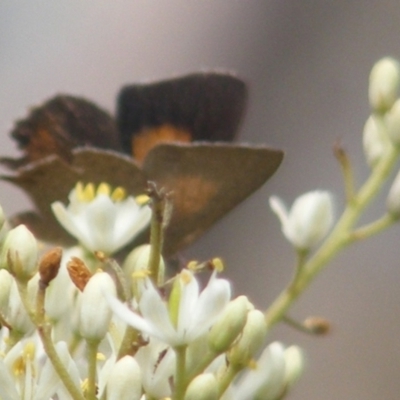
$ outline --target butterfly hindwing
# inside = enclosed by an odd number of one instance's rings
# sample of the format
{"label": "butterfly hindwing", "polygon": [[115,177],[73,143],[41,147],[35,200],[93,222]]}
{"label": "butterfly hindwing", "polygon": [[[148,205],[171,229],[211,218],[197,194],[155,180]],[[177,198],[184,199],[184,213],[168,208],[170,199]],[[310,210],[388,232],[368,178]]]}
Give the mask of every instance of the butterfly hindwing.
{"label": "butterfly hindwing", "polygon": [[143,170],[148,178],[172,193],[173,208],[171,221],[166,232],[163,252],[167,255],[171,255],[190,244],[200,236],[218,220],[241,202],[256,190],[275,172],[282,160],[282,152],[261,146],[252,146],[225,144],[194,143],[190,145],[178,144],[160,144],[150,151],[143,165]]}

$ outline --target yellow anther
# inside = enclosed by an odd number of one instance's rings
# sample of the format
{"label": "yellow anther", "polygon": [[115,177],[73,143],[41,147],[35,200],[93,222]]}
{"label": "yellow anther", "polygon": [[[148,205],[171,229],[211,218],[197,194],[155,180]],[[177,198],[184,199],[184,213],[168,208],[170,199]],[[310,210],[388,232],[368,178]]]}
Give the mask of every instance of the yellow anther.
{"label": "yellow anther", "polygon": [[96,358],[98,361],[102,361],[106,360],[106,356],[102,353],[98,352],[96,356]]}
{"label": "yellow anther", "polygon": [[25,372],[25,368],[26,364],[25,361],[22,356],[18,357],[17,357],[12,365],[12,370],[15,376],[20,376],[24,374]]}
{"label": "yellow anther", "polygon": [[196,271],[198,266],[198,261],[194,260],[193,260],[188,263],[186,268],[192,271]]}
{"label": "yellow anther", "polygon": [[143,194],[135,197],[135,199],[136,203],[140,205],[144,205],[148,203],[150,200],[149,196]]}
{"label": "yellow anther", "polygon": [[111,188],[109,184],[103,182],[102,184],[101,182],[97,188],[96,195],[98,195],[102,194],[108,196],[110,196],[111,190]]}
{"label": "yellow anther", "polygon": [[126,197],[126,193],[125,189],[121,187],[117,187],[112,193],[111,195],[111,199],[115,202],[121,201],[125,199]]}
{"label": "yellow anther", "polygon": [[213,266],[216,271],[218,272],[222,272],[224,269],[224,264],[221,258],[214,258],[212,261]]}
{"label": "yellow anther", "polygon": [[190,283],[192,279],[192,274],[187,271],[188,270],[182,270],[182,272],[180,274],[180,278],[182,282],[182,283],[186,285]]}
{"label": "yellow anther", "polygon": [[84,188],[83,192],[83,196],[85,200],[85,201],[89,202],[93,200],[95,197],[95,185],[92,183],[88,183]]}

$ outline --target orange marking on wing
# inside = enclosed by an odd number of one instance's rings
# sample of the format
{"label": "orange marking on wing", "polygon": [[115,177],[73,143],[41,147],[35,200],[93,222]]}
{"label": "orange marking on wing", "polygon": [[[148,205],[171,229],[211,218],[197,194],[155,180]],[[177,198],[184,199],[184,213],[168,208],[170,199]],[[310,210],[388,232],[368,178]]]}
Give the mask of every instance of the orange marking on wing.
{"label": "orange marking on wing", "polygon": [[218,187],[215,182],[207,180],[200,176],[194,176],[188,175],[186,176],[180,176],[178,180],[174,179],[171,183],[165,181],[165,185],[168,189],[170,187],[172,191],[174,205],[179,211],[180,218],[184,218],[188,216],[197,214],[207,209],[207,206],[214,197],[218,191]]}
{"label": "orange marking on wing", "polygon": [[153,128],[146,128],[136,135],[132,136],[132,142],[131,147],[133,156],[138,163],[142,163],[148,152],[158,144],[172,142],[182,142],[187,143],[191,142],[192,138],[191,134],[187,130],[175,127],[168,124]]}

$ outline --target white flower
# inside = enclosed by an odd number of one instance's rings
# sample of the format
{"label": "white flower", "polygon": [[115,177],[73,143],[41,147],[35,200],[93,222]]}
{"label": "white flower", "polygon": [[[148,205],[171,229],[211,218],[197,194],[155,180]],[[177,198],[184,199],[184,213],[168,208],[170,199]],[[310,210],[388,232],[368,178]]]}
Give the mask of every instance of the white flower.
{"label": "white flower", "polygon": [[325,237],[333,223],[333,203],[331,194],[326,191],[313,191],[302,195],[296,199],[290,211],[288,211],[283,203],[278,197],[272,196],[269,202],[271,208],[279,218],[281,223],[283,233],[288,240],[298,249],[309,249]]}
{"label": "white flower", "polygon": [[127,244],[148,225],[151,217],[151,209],[147,206],[140,206],[131,196],[125,197],[125,193],[120,187],[111,192],[109,185],[101,184],[95,192],[94,186],[89,184],[85,187],[78,183],[69,196],[70,203],[66,208],[60,201],[52,204],[53,211],[60,224],[84,246],[91,251],[101,251],[107,254],[111,254],[117,251]]}
{"label": "white flower", "polygon": [[174,347],[190,343],[203,334],[211,327],[230,300],[231,292],[229,281],[216,278],[216,269],[213,273],[205,289],[200,294],[199,284],[190,270],[184,270],[177,276],[179,287],[179,298],[175,314],[176,320],[171,321],[171,314],[174,314],[168,306],[150,280],[146,278],[146,286],[139,301],[139,309],[142,315],[133,312],[127,307],[116,299],[106,294],[110,306],[114,313],[129,325]]}

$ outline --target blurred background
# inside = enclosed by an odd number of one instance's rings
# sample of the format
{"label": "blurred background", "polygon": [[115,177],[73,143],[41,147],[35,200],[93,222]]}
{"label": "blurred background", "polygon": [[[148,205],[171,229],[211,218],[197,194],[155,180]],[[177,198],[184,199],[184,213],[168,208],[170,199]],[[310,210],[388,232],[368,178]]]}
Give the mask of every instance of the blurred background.
{"label": "blurred background", "polygon": [[[291,276],[294,258],[290,247],[281,236],[279,224],[267,205],[269,195],[278,194],[290,204],[300,193],[317,188],[333,190],[338,215],[343,207],[343,191],[340,170],[332,154],[333,144],[340,139],[354,162],[357,182],[361,183],[368,174],[361,147],[361,132],[369,111],[367,96],[368,75],[373,63],[382,56],[389,55],[400,58],[400,4],[395,0],[349,2],[345,0],[331,2],[286,0],[250,1],[219,0],[199,2],[171,0],[167,2],[130,0],[106,1],[5,1],[0,2],[0,118],[2,155],[18,155],[8,134],[13,122],[26,114],[28,108],[60,92],[85,96],[113,113],[116,93],[123,84],[165,78],[194,71],[219,68],[235,71],[248,82],[250,89],[249,110],[240,134],[241,142],[268,144],[286,150],[286,159],[277,174],[258,192],[229,215],[186,252],[187,256],[200,259],[219,255],[227,261],[227,275],[234,283],[236,294],[247,293],[257,306],[264,307],[277,295]],[[348,249],[319,277],[291,311],[291,315],[301,320],[310,315],[324,316],[332,322],[334,331],[326,338],[310,338],[284,325],[271,333],[270,340],[278,339],[288,344],[297,343],[304,347],[307,357],[307,370],[289,398],[294,400],[395,399],[400,391],[400,250],[399,245],[400,225],[383,234]],[[0,202],[9,216],[28,207],[28,201],[17,189],[0,182]],[[385,195],[369,210],[364,220],[368,221],[383,211]]]}

